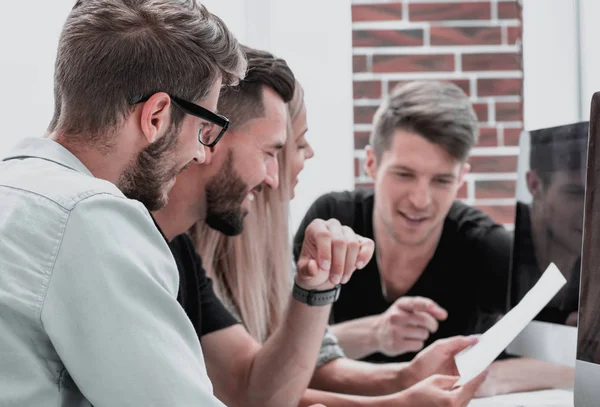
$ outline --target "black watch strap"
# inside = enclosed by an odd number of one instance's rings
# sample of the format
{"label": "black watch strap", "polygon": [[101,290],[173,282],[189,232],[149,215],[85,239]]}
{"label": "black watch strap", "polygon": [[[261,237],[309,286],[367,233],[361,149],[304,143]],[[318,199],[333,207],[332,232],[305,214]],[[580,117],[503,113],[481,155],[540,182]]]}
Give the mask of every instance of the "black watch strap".
{"label": "black watch strap", "polygon": [[333,288],[329,290],[320,291],[314,290],[307,290],[294,283],[293,292],[293,297],[300,302],[304,303],[310,306],[321,306],[331,304],[335,302],[339,297],[341,289],[340,283]]}

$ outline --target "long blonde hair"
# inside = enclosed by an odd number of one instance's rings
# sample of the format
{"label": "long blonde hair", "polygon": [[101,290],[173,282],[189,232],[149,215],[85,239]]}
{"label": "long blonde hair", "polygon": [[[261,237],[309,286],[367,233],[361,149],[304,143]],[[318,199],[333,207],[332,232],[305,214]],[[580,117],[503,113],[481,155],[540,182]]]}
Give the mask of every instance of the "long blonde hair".
{"label": "long blonde hair", "polygon": [[251,210],[244,220],[244,230],[239,236],[229,237],[208,227],[204,221],[196,222],[190,233],[201,256],[207,273],[213,280],[216,294],[238,314],[249,333],[261,344],[271,335],[280,322],[290,295],[292,280],[292,263],[290,238],[288,224],[289,202],[291,194],[290,165],[290,156],[295,147],[292,125],[304,106],[304,92],[297,80],[293,99],[288,104],[288,119],[286,143],[278,155],[279,165],[279,187],[275,189],[264,188],[254,201]]}

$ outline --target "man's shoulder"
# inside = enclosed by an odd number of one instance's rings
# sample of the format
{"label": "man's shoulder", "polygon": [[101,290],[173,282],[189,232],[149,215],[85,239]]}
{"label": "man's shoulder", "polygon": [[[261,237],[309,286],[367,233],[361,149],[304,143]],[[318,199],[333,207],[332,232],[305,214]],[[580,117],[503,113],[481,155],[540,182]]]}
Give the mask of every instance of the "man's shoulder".
{"label": "man's shoulder", "polygon": [[0,187],[4,187],[4,195],[16,194],[33,197],[53,203],[68,211],[72,210],[78,203],[87,198],[101,194],[108,198],[121,199],[126,199],[122,192],[113,183],[62,166],[45,160],[35,159],[20,160],[0,163]]}
{"label": "man's shoulder", "polygon": [[504,229],[501,225],[497,223],[489,216],[479,209],[471,206],[460,201],[455,201],[452,205],[446,217],[444,225],[444,230],[469,239],[475,239],[486,236],[492,230],[499,228]]}
{"label": "man's shoulder", "polygon": [[333,217],[344,216],[360,211],[365,207],[372,205],[374,193],[372,189],[359,189],[351,191],[331,192],[323,195],[316,200],[313,207],[326,211]]}

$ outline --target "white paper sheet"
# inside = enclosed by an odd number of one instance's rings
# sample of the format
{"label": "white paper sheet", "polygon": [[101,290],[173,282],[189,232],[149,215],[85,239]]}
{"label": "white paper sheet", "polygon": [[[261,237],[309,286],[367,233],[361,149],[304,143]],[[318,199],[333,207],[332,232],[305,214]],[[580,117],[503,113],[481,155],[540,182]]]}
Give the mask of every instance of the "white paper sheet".
{"label": "white paper sheet", "polygon": [[455,357],[455,361],[460,377],[456,385],[462,385],[470,381],[485,370],[548,303],[565,284],[566,280],[555,264],[551,263],[535,285],[523,298],[519,303],[498,322],[481,336],[477,344],[458,353]]}

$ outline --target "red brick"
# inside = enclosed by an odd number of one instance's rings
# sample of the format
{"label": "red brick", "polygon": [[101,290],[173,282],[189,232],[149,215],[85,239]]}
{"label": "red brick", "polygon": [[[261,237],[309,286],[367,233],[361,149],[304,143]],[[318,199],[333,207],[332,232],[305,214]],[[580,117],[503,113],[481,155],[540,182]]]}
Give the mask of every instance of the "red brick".
{"label": "red brick", "polygon": [[358,158],[354,158],[354,176],[357,177],[360,175],[360,167],[361,163],[359,159]]}
{"label": "red brick", "polygon": [[468,195],[468,183],[466,182],[464,182],[462,186],[460,188],[457,193],[457,199],[466,199]]}
{"label": "red brick", "polygon": [[501,27],[430,27],[431,45],[490,45],[501,44],[502,40],[501,33]]}
{"label": "red brick", "polygon": [[462,67],[463,71],[469,71],[508,70],[515,70],[519,71],[522,70],[521,57],[516,53],[482,53],[478,54],[466,54],[462,55]]}
{"label": "red brick", "polygon": [[487,122],[489,118],[488,115],[488,103],[483,102],[485,103],[473,103],[473,108],[477,116],[479,122]]}
{"label": "red brick", "polygon": [[511,27],[507,27],[507,40],[509,45],[513,45],[517,43],[517,40],[521,39],[522,35],[522,27],[520,26],[509,26]]}
{"label": "red brick", "polygon": [[477,82],[477,96],[498,96],[521,95],[522,91],[522,79],[479,79]]}
{"label": "red brick", "polygon": [[505,2],[498,2],[498,15],[499,19],[519,19],[521,14],[521,8],[516,0],[515,1]]}
{"label": "red brick", "polygon": [[[470,95],[470,81],[467,79],[451,79],[453,80],[447,79],[449,80],[442,80],[440,81],[453,83],[456,85],[464,91],[466,95]],[[397,86],[410,82],[411,81],[390,81],[388,85],[388,91],[391,92]],[[424,80],[427,81],[431,81],[429,80]]]}
{"label": "red brick", "polygon": [[455,63],[453,54],[442,54],[440,55],[375,55],[373,61],[373,72],[379,73],[394,72],[425,72],[448,71],[454,71]]}
{"label": "red brick", "polygon": [[366,56],[362,55],[354,55],[353,58],[353,72],[366,72],[367,70],[367,65]]}
{"label": "red brick", "polygon": [[469,161],[472,167],[471,172],[476,173],[505,173],[515,172],[517,167],[517,156],[476,156],[470,157]]}
{"label": "red brick", "polygon": [[500,224],[514,224],[515,218],[515,205],[477,205],[476,207],[481,210],[489,216],[496,222]]}
{"label": "red brick", "polygon": [[522,104],[519,102],[496,102],[496,121],[500,122],[503,121],[522,121]]}
{"label": "red brick", "polygon": [[482,147],[490,147],[498,145],[497,133],[497,129],[494,127],[479,127],[479,138],[477,146]]}
{"label": "red brick", "polygon": [[424,45],[424,35],[422,29],[412,29],[408,30],[357,30],[353,31],[353,46],[357,47],[409,46],[420,46]]}
{"label": "red brick", "polygon": [[370,132],[355,132],[354,135],[354,147],[356,150],[360,150],[364,149],[365,146],[369,144],[369,142]]}
{"label": "red brick", "polygon": [[459,20],[485,20],[491,18],[491,6],[489,1],[484,2],[474,2],[457,3],[453,2],[439,3],[413,3],[409,4],[409,19],[412,21],[436,21]]}
{"label": "red brick", "polygon": [[354,106],[354,124],[371,124],[373,120],[373,117],[377,108],[378,107],[372,106]]}
{"label": "red brick", "polygon": [[487,181],[475,181],[475,199],[510,198],[514,198],[515,195],[516,181],[512,180],[491,180]]}
{"label": "red brick", "polygon": [[503,132],[504,136],[504,145],[507,146],[518,146],[519,144],[519,139],[522,132],[522,129],[509,128],[505,128]]}
{"label": "red brick", "polygon": [[369,99],[377,99],[381,98],[382,94],[381,89],[382,89],[382,85],[380,81],[353,81],[353,95],[354,99],[368,98]]}
{"label": "red brick", "polygon": [[352,22],[371,21],[380,21],[401,20],[403,15],[403,6],[400,2],[395,4],[374,4],[352,5]]}

